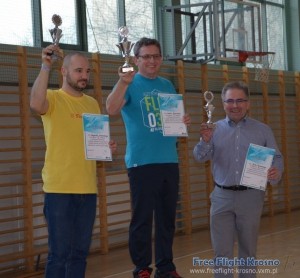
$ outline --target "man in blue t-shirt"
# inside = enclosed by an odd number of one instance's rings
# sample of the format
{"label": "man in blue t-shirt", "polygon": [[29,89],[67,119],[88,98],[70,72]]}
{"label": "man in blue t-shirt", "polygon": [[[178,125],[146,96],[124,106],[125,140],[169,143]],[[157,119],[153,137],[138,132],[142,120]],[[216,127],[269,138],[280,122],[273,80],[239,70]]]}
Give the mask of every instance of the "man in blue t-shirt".
{"label": "man in blue t-shirt", "polygon": [[[125,159],[130,184],[132,207],[133,212],[129,230],[129,249],[132,260],[135,265],[132,277],[150,277],[152,270],[150,266],[152,261],[152,234],[153,212],[155,221],[155,263],[156,269],[155,278],[165,278],[180,277],[173,262],[173,256],[172,247],[175,228],[176,208],[178,196],[179,178],[178,158],[176,146],[177,137],[163,137],[158,98],[158,93],[166,93],[173,94],[177,92],[170,81],[158,75],[162,62],[161,49],[159,42],[154,39],[142,38],[134,45],[134,61],[139,70],[123,73],[119,68],[119,79],[107,99],[106,106],[107,112],[111,115],[118,115],[121,111],[126,130],[127,145]],[[190,124],[190,117],[186,114],[182,119],[185,124]]]}

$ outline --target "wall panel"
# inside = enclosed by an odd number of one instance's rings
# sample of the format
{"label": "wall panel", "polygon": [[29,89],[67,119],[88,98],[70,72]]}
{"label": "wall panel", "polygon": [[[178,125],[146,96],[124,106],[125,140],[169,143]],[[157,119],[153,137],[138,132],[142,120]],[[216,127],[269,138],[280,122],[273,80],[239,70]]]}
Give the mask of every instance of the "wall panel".
{"label": "wall panel", "polygon": [[[226,81],[243,80],[249,82],[251,94],[251,116],[267,123],[272,127],[280,148],[284,154],[286,171],[280,184],[267,190],[264,209],[265,216],[283,212],[287,213],[300,207],[299,172],[300,162],[299,158],[300,76],[298,72],[283,72],[271,71],[270,82],[265,84],[255,81],[252,69],[226,65],[206,65],[178,62],[176,64],[165,61],[161,71],[162,75],[174,82],[178,91],[184,95],[186,112],[192,116],[192,124],[189,128],[189,137],[179,139],[180,176],[181,180],[176,224],[178,233],[188,234],[200,228],[209,228],[209,195],[213,187],[209,163],[196,163],[192,155],[194,145],[198,142],[200,123],[207,120],[204,108],[203,91],[212,90],[215,95],[214,103],[215,109],[213,121],[225,117],[219,92]],[[30,89],[40,67],[40,49],[0,45],[0,236],[0,276],[13,277],[43,270],[47,249],[47,231],[43,213],[43,196],[41,175],[45,149],[44,136],[40,117],[31,112],[29,106]],[[118,152],[114,156],[112,162],[98,162],[99,192],[98,196],[97,217],[95,223],[91,252],[107,253],[111,249],[128,243],[128,230],[131,214],[129,185],[124,160],[126,142],[124,126],[120,116],[110,117],[111,135],[118,143]],[[101,107],[102,113],[106,113],[105,108],[105,101],[114,84],[117,80],[117,69],[124,61],[119,57],[87,53],[93,68],[91,81],[87,93],[97,99]],[[51,74],[49,87],[57,88],[62,84],[58,65]]]}

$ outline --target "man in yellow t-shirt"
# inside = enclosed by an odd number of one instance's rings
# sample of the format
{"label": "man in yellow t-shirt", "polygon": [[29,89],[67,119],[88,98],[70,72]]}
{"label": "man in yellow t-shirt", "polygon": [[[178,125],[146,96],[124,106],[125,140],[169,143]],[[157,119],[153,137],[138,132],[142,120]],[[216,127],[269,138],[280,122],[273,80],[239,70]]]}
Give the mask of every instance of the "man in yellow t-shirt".
{"label": "man in yellow t-shirt", "polygon": [[[63,278],[67,277],[78,278],[85,278],[86,260],[89,250],[96,211],[97,193],[96,161],[85,159],[82,113],[100,114],[100,107],[95,99],[83,93],[88,83],[90,72],[89,60],[81,53],[76,52],[68,55],[64,58],[62,69],[63,83],[60,90],[48,90],[49,72],[54,61],[51,57],[53,52],[60,53],[59,46],[50,45],[42,50],[42,66],[39,74],[33,85],[31,92],[30,106],[36,112],[41,115],[44,128],[46,147],[45,162],[42,173],[43,181],[43,189],[45,193],[44,212],[48,227],[48,240],[49,250],[45,278]],[[108,143],[113,152],[116,148],[116,143],[112,141]]]}

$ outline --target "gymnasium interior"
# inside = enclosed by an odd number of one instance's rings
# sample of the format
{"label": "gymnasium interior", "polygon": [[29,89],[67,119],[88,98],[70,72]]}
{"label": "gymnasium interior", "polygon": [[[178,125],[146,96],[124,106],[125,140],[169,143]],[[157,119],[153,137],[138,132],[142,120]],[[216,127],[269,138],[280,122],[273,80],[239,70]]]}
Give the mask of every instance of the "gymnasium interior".
{"label": "gymnasium interior", "polygon": [[[213,122],[222,119],[225,115],[221,98],[221,91],[224,84],[231,81],[243,81],[248,84],[251,94],[250,116],[269,125],[273,130],[278,146],[284,157],[284,172],[280,183],[274,186],[267,185],[258,245],[258,258],[280,260],[279,266],[260,266],[256,277],[300,277],[300,57],[300,2],[296,0],[197,0],[52,0],[9,0],[2,4],[0,39],[0,244],[0,278],[43,277],[47,255],[47,227],[43,212],[44,196],[41,172],[44,164],[45,142],[41,117],[30,110],[29,98],[32,85],[40,70],[42,48],[54,42],[51,34],[58,29],[62,35],[58,43],[64,55],[74,51],[86,53],[91,65],[91,78],[86,93],[98,101],[102,113],[106,114],[105,101],[118,79],[117,69],[124,64],[124,58],[118,46],[123,40],[118,28],[126,26],[128,30],[127,38],[132,44],[142,37],[157,38],[162,47],[163,61],[160,74],[171,81],[184,99],[185,111],[192,117],[192,123],[188,128],[188,136],[178,138],[178,146],[180,173],[180,191],[177,205],[176,232],[174,243],[174,260],[182,277],[214,277],[210,268],[193,266],[193,258],[213,259],[209,232],[210,194],[214,186],[209,162],[203,163],[196,162],[193,157],[193,149],[199,140],[200,124],[207,120],[204,93],[210,90],[214,95]],[[117,141],[118,150],[111,161],[97,161],[98,187],[98,204],[86,274],[86,278],[131,278],[133,266],[128,253],[128,229],[131,217],[130,193],[127,172],[124,161],[126,138],[124,126],[121,116],[110,116],[110,136]],[[61,87],[62,81],[60,70],[63,61],[58,60],[51,71],[49,87],[56,89]],[[59,15],[62,21],[58,24],[53,23],[53,15]]]}

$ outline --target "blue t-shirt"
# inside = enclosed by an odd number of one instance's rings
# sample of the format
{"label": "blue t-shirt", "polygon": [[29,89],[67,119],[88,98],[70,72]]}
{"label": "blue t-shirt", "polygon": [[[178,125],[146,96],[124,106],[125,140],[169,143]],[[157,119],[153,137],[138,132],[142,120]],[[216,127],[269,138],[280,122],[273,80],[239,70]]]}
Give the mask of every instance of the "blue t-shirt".
{"label": "blue t-shirt", "polygon": [[158,93],[176,93],[175,89],[170,81],[161,77],[158,77],[154,79],[148,79],[137,73],[134,78],[133,82],[128,86],[125,97],[126,103],[122,109],[121,113],[125,124],[127,143],[125,161],[127,168],[135,167],[148,164],[167,163],[178,163],[178,158],[176,146],[177,137],[164,137],[162,133],[162,127],[158,99]]}

